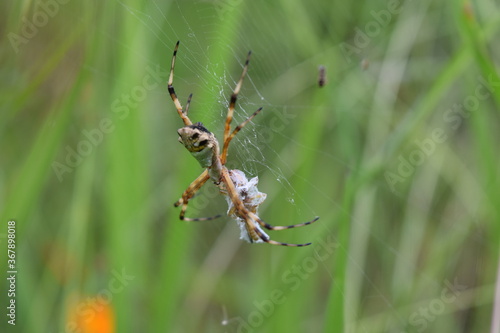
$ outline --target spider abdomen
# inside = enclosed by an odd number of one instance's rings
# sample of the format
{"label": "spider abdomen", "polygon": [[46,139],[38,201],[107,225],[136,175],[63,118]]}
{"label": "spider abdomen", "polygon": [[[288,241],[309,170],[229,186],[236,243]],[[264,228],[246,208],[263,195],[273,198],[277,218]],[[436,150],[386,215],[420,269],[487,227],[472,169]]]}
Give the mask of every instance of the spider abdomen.
{"label": "spider abdomen", "polygon": [[218,142],[214,135],[204,127],[202,123],[199,122],[192,125],[186,126],[178,130],[179,140],[200,164],[204,168],[209,168],[214,164],[219,152]]}

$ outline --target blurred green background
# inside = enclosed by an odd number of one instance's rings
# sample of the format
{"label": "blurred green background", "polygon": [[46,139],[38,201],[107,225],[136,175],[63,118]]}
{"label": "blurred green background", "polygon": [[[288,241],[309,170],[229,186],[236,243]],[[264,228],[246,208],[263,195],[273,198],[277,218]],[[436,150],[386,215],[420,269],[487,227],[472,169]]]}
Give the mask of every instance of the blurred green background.
{"label": "blurred green background", "polygon": [[[8,324],[8,282],[1,283],[1,332],[478,332],[499,331],[494,325],[494,297],[500,238],[499,133],[500,79],[496,71],[500,50],[500,15],[495,1],[273,1],[213,0],[191,1],[128,0],[106,1],[43,0],[37,1],[1,1],[0,134],[1,270],[7,278],[8,220],[16,221],[16,326]],[[269,233],[274,240],[293,243],[314,242],[307,248],[291,248],[242,242],[236,224],[227,217],[205,222],[180,222],[173,204],[202,169],[176,139],[181,122],[167,92],[167,77],[175,41],[180,40],[174,85],[182,104],[193,93],[189,116],[221,137],[229,98],[249,49],[253,54],[234,117],[237,124],[262,105],[264,111],[238,135],[231,145],[228,167],[245,171],[249,177],[259,176],[259,190],[269,195],[258,214],[271,225],[288,225],[321,216],[316,225]],[[188,217],[210,216],[227,211],[226,202],[209,182],[187,208]],[[327,85],[318,87],[318,66],[325,66]]]}

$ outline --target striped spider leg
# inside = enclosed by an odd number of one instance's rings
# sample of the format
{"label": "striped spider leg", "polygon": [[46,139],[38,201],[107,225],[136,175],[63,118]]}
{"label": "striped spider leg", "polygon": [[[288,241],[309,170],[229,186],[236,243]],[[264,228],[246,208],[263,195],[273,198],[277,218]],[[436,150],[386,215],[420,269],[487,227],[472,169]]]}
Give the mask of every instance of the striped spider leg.
{"label": "striped spider leg", "polygon": [[179,42],[177,42],[174,49],[168,83],[168,90],[177,111],[185,126],[178,130],[179,140],[200,164],[205,169],[201,175],[193,181],[174,205],[176,207],[181,206],[180,220],[197,221],[210,220],[220,216],[197,218],[186,218],[185,214],[189,201],[202,186],[210,179],[217,186],[228,202],[228,215],[236,220],[241,230],[241,238],[251,243],[259,243],[264,242],[270,244],[297,247],[310,245],[312,243],[299,244],[281,243],[273,240],[264,232],[263,228],[270,230],[283,230],[307,225],[317,221],[319,217],[307,222],[286,226],[273,226],[260,219],[257,214],[258,207],[266,199],[266,194],[258,191],[257,187],[258,177],[248,180],[243,172],[239,170],[229,170],[225,167],[230,142],[238,132],[260,112],[262,108],[258,109],[244,121],[231,131],[231,124],[238,95],[248,68],[251,53],[249,52],[240,78],[231,96],[224,129],[222,153],[220,153],[219,144],[215,136],[201,122],[193,123],[188,116],[188,110],[192,96],[191,94],[184,110],[176,94],[173,86],[174,68]]}

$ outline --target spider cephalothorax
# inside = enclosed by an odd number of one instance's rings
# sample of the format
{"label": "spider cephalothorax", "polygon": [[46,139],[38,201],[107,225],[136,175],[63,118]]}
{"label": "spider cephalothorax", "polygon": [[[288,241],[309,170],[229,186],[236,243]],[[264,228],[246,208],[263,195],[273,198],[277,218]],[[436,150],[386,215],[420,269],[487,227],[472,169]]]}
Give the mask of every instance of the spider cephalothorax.
{"label": "spider cephalothorax", "polygon": [[319,217],[304,223],[286,226],[273,226],[260,219],[257,214],[258,207],[266,199],[266,194],[261,192],[257,189],[258,177],[248,180],[245,174],[239,170],[228,170],[225,166],[229,144],[235,135],[263,109],[261,107],[231,132],[231,124],[237,97],[248,68],[250,52],[247,57],[242,74],[231,96],[225,125],[222,149],[222,153],[219,152],[219,144],[215,136],[199,122],[193,124],[188,116],[188,110],[192,95],[189,96],[185,109],[183,109],[178,99],[173,86],[174,66],[179,43],[177,42],[173,54],[168,85],[168,90],[179,115],[186,126],[178,130],[179,140],[205,169],[197,179],[193,181],[174,206],[182,206],[179,219],[193,221],[210,220],[220,216],[201,218],[186,218],[185,213],[189,201],[200,188],[210,179],[218,186],[221,193],[226,197],[228,204],[228,215],[237,221],[241,231],[241,238],[253,243],[265,242],[273,245],[296,246],[306,246],[312,243],[298,244],[283,243],[271,240],[262,228],[270,230],[282,230],[307,225],[316,221]]}

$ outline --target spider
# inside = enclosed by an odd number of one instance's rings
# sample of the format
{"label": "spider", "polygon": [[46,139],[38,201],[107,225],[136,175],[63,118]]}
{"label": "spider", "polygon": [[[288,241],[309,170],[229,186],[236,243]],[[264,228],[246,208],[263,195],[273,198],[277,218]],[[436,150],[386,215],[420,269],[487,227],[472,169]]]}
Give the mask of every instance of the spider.
{"label": "spider", "polygon": [[298,224],[285,226],[273,226],[263,221],[257,214],[257,208],[266,199],[266,194],[258,191],[257,187],[258,177],[248,180],[243,172],[239,170],[228,170],[225,165],[227,158],[229,144],[236,134],[260,112],[262,108],[258,109],[231,132],[231,125],[237,97],[248,69],[251,52],[248,53],[241,76],[231,96],[225,123],[222,151],[216,138],[201,122],[193,123],[188,116],[189,107],[192,97],[190,93],[184,110],[173,88],[174,67],[179,44],[179,40],[175,46],[172,58],[170,73],[168,83],[168,90],[177,111],[185,126],[178,130],[179,140],[195,158],[205,170],[194,180],[184,192],[179,200],[174,203],[175,208],[181,206],[180,219],[187,221],[202,221],[211,220],[221,216],[194,218],[187,218],[185,215],[189,201],[202,186],[210,179],[219,187],[219,191],[225,196],[229,206],[228,215],[237,221],[241,230],[241,238],[251,243],[266,243],[276,245],[298,247],[310,245],[312,243],[298,244],[283,243],[272,240],[261,228],[272,230],[283,230],[308,225],[318,220],[319,216],[310,221]]}

